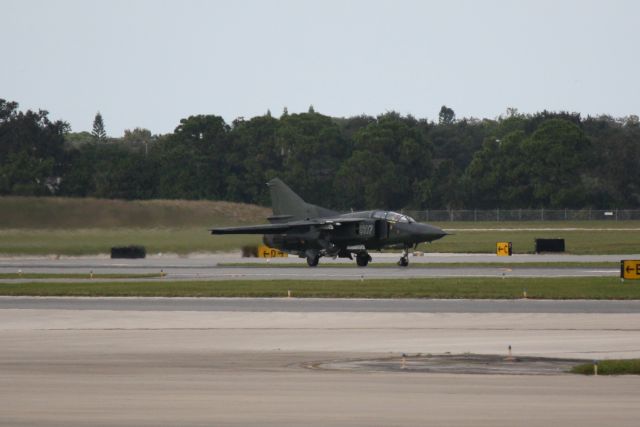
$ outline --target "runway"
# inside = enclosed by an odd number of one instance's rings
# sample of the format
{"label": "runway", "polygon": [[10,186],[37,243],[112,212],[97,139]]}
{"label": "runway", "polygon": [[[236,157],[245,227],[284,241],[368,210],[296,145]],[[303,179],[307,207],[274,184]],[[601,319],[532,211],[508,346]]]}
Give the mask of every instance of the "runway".
{"label": "runway", "polygon": [[[38,298],[3,298],[0,310],[0,401],[0,426],[198,426],[209,425],[232,426],[368,426],[375,425],[542,426],[560,424],[571,426],[635,426],[639,415],[640,377],[586,377],[567,374],[545,375],[492,375],[413,372],[398,370],[390,372],[344,368],[351,360],[399,358],[399,354],[506,354],[510,344],[516,356],[574,358],[586,360],[640,356],[640,312],[631,306],[615,313],[607,312],[608,303],[582,307],[583,312],[574,312],[562,301],[556,310],[547,307],[543,312],[509,312],[509,301],[498,301],[472,313],[475,300],[457,308],[444,304],[445,311],[418,312],[410,305],[401,307],[410,311],[380,311],[374,306],[341,307],[332,299],[326,305],[303,305],[292,311],[255,310],[261,303],[255,300],[229,311],[203,310],[181,304],[182,299],[168,299],[158,311],[140,305],[112,306],[113,299],[94,299],[95,306],[75,305],[66,297],[66,307],[21,306],[14,301],[34,301]],[[333,304],[337,311],[324,311]]]}
{"label": "runway", "polygon": [[[493,355],[500,361],[511,345],[516,356],[589,360],[640,357],[640,301],[404,300],[261,298],[122,298],[0,297],[0,426],[207,426],[369,426],[373,425],[542,426],[557,424],[572,426],[635,426],[640,415],[640,377],[577,377],[552,368],[542,376],[522,365],[508,367],[507,374],[492,374],[480,364],[471,369],[457,363],[454,373],[434,373],[415,367],[415,361],[439,354],[446,362],[448,355]],[[390,267],[359,268],[336,265],[311,269],[298,259],[266,261],[252,260],[259,267],[224,267],[217,264],[248,261],[228,255],[187,257],[155,256],[142,260],[111,260],[105,257],[73,258],[0,258],[0,272],[95,273],[148,273],[163,270],[170,279],[199,280],[255,278],[265,280],[382,277],[442,277],[446,275],[614,275],[618,269],[543,267],[426,267],[419,262],[495,262],[497,257],[485,255],[462,257],[454,255],[414,257],[410,268]],[[379,370],[380,362],[391,363],[408,353],[414,370]],[[588,262],[610,262],[619,256],[591,257]],[[390,263],[396,258],[384,254],[373,262]],[[543,259],[572,262],[588,259],[553,257]],[[540,257],[524,256],[516,262],[542,261]],[[300,266],[270,266],[295,262]]]}
{"label": "runway", "polygon": [[[417,256],[411,257],[411,265],[407,268],[393,266],[375,267],[376,263],[386,265],[396,262],[397,254],[374,254],[372,264],[365,268],[357,268],[352,261],[323,259],[320,268],[307,268],[305,261],[298,258],[290,258],[266,260],[225,254],[193,257],[155,256],[137,260],[113,260],[106,257],[87,257],[52,259],[48,258],[0,258],[0,273],[17,273],[87,274],[87,280],[90,274],[129,274],[162,273],[172,280],[343,280],[398,278],[453,277],[572,277],[615,276],[619,274],[619,268],[585,267],[554,267],[552,263],[565,262],[617,262],[634,256],[627,255],[585,256],[559,255],[526,255],[510,257],[497,257],[493,255],[454,254]],[[514,266],[500,267],[481,266],[482,263],[505,261],[511,263],[550,262],[549,266],[541,267]],[[443,263],[457,263],[456,267],[443,265]],[[228,266],[235,263],[242,263],[246,266]],[[464,263],[475,263],[469,267],[464,267]]]}
{"label": "runway", "polygon": [[393,299],[273,298],[181,298],[147,297],[8,297],[0,296],[0,309],[75,310],[133,311],[230,312],[258,313],[263,312],[314,313],[554,313],[559,314],[582,313],[594,314],[601,313],[640,314],[640,300],[494,300],[436,299]]}

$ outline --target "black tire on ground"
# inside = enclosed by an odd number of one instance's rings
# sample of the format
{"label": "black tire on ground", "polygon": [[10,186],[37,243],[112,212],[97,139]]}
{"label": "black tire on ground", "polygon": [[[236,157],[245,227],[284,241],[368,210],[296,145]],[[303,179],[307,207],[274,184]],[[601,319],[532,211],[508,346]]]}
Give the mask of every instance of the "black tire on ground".
{"label": "black tire on ground", "polygon": [[111,249],[111,259],[129,259],[146,258],[146,250],[144,246],[129,245],[131,246],[113,247]]}
{"label": "black tire on ground", "polygon": [[398,265],[402,267],[407,267],[409,265],[409,261],[408,258],[404,257],[403,257],[398,261]]}
{"label": "black tire on ground", "polygon": [[370,259],[370,257],[368,254],[365,254],[361,255],[357,255],[356,258],[356,262],[359,267],[365,267],[367,266]]}
{"label": "black tire on ground", "polygon": [[306,258],[308,266],[312,267],[316,267],[318,265],[319,261],[319,256],[315,255],[316,256],[307,256],[307,258]]}

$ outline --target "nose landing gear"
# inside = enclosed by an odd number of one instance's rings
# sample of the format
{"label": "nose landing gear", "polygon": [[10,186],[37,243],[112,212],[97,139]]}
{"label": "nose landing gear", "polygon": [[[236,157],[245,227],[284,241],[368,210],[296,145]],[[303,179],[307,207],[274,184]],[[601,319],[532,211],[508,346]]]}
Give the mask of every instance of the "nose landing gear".
{"label": "nose landing gear", "polygon": [[409,257],[409,252],[408,248],[403,249],[403,253],[399,261],[397,262],[398,266],[405,267],[407,267],[409,264],[409,260],[408,255]]}

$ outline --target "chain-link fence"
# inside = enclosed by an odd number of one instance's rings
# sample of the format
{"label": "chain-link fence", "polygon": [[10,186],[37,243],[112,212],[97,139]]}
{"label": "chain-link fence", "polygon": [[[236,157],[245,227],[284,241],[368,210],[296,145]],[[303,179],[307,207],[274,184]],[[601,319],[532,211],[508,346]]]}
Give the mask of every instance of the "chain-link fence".
{"label": "chain-link fence", "polygon": [[579,221],[602,220],[614,221],[625,220],[640,220],[640,210],[633,210],[629,209],[623,210],[605,210],[585,209],[581,210],[567,209],[513,209],[507,210],[497,209],[489,210],[408,210],[402,211],[418,221],[434,222],[457,221]]}

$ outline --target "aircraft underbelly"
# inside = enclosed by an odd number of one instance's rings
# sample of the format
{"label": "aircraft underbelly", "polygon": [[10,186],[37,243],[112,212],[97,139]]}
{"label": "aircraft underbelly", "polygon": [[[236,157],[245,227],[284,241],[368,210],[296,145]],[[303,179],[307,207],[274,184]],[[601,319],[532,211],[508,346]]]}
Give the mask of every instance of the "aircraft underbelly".
{"label": "aircraft underbelly", "polygon": [[302,234],[285,234],[263,235],[263,242],[268,246],[287,252],[297,253],[306,251],[308,249],[312,249],[319,250],[323,248],[317,238],[310,236],[306,233]]}

